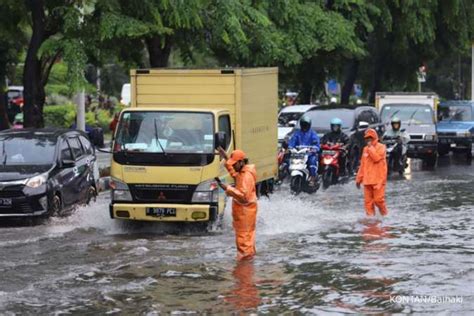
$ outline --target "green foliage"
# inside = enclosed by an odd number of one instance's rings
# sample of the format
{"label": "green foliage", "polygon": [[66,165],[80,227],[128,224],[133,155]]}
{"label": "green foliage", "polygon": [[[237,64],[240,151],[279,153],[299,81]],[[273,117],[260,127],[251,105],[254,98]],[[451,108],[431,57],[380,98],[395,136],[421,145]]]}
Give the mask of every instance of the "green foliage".
{"label": "green foliage", "polygon": [[64,105],[53,105],[44,107],[44,114],[45,126],[50,127],[58,127],[69,128],[74,122],[76,114],[76,106],[72,104],[68,104]]}

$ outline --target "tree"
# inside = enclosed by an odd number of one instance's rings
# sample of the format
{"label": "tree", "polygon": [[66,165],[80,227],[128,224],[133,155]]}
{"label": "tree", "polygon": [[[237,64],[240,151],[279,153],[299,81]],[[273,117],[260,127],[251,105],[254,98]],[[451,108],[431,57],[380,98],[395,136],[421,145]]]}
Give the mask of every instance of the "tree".
{"label": "tree", "polygon": [[44,123],[43,120],[43,108],[45,100],[45,86],[48,80],[49,73],[60,54],[59,50],[53,53],[49,51],[45,54],[41,54],[41,47],[46,40],[59,32],[63,21],[62,16],[64,6],[60,6],[61,1],[47,0],[26,0],[24,10],[30,13],[32,29],[31,37],[28,46],[23,75],[24,97],[24,127],[42,127]]}
{"label": "tree", "polygon": [[19,28],[21,17],[21,13],[16,8],[14,0],[5,0],[0,3],[0,130],[8,129],[10,126],[7,114],[7,98],[5,93],[6,91],[6,76],[8,66],[16,63],[23,44],[23,33],[21,28]]}

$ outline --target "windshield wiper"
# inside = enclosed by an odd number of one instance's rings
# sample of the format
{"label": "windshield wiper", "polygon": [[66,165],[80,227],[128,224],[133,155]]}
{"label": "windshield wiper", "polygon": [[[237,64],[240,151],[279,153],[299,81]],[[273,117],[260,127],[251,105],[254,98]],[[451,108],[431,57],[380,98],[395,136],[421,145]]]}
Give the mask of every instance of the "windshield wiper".
{"label": "windshield wiper", "polygon": [[418,109],[416,109],[410,117],[408,123],[409,126],[411,126],[411,122],[414,117],[418,111]]}
{"label": "windshield wiper", "polygon": [[155,134],[156,140],[162,151],[165,156],[167,155],[167,154],[162,145],[160,141],[158,130],[157,124],[157,120],[158,119],[154,118],[154,124]]}
{"label": "windshield wiper", "polygon": [[452,122],[456,116],[465,112],[466,112],[466,109],[459,109],[455,111],[455,112],[450,118],[448,122]]}

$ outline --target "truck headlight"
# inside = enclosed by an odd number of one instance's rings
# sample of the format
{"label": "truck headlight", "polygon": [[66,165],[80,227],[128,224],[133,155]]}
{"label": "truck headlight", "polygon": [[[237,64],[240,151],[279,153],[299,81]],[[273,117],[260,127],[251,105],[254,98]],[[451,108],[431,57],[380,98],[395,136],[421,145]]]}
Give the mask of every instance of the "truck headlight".
{"label": "truck headlight", "polygon": [[216,181],[212,180],[208,180],[199,184],[194,193],[192,198],[192,202],[195,203],[204,203],[217,202],[218,200],[218,186]]}
{"label": "truck headlight", "polygon": [[436,135],[425,135],[425,137],[424,137],[426,141],[436,141],[437,137]]}
{"label": "truck headlight", "polygon": [[42,174],[28,179],[25,184],[27,187],[35,189],[41,186],[47,182],[47,178],[48,178],[47,174]]}
{"label": "truck headlight", "polygon": [[111,178],[110,182],[110,186],[112,190],[111,193],[111,197],[112,201],[132,201],[132,198],[131,193],[127,184],[115,178]]}

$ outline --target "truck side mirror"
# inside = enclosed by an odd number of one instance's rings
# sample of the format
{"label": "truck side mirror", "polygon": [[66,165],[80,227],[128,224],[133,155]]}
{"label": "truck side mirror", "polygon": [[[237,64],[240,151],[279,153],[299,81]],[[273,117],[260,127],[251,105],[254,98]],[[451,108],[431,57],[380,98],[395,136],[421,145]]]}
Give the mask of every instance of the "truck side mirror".
{"label": "truck side mirror", "polygon": [[227,145],[227,137],[228,137],[226,133],[221,131],[222,132],[217,132],[215,135],[215,149],[221,147],[225,149],[226,149]]}

